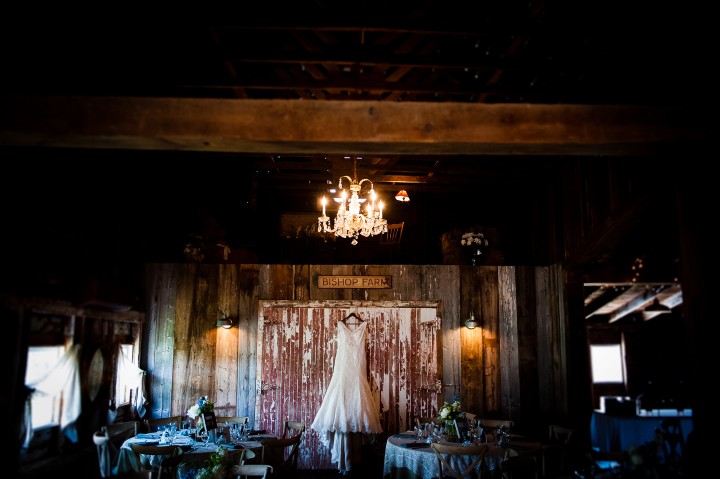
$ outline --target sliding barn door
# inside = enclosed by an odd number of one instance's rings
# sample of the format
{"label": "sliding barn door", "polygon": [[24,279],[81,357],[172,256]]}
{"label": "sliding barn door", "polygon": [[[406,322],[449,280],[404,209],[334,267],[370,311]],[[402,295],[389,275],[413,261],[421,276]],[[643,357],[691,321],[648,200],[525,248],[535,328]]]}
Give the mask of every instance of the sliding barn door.
{"label": "sliding barn door", "polygon": [[284,419],[305,422],[307,430],[300,448],[299,465],[301,469],[331,469],[330,452],[322,446],[315,431],[310,428],[333,373],[334,360],[337,349],[337,323],[353,312],[367,322],[367,345],[368,379],[374,396],[384,433],[379,439],[384,442],[387,436],[410,428],[414,417],[436,414],[441,397],[440,319],[436,307],[376,307],[335,306],[326,302],[321,306],[287,305],[274,302],[261,305],[257,348],[259,378],[255,426],[281,435]]}

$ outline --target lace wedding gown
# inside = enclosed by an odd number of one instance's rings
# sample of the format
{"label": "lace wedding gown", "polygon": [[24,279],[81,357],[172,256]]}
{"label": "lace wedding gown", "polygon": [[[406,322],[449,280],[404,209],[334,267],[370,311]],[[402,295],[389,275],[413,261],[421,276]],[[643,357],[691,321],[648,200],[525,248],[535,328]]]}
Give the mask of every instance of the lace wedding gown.
{"label": "lace wedding gown", "polygon": [[380,424],[378,407],[373,397],[367,378],[366,367],[367,362],[365,348],[367,332],[365,321],[352,331],[344,322],[338,322],[338,347],[335,359],[333,374],[321,405],[311,426],[318,434],[320,441],[331,450],[331,462],[338,463],[339,472],[348,472],[351,467],[349,433],[366,433],[375,434],[383,432]]}

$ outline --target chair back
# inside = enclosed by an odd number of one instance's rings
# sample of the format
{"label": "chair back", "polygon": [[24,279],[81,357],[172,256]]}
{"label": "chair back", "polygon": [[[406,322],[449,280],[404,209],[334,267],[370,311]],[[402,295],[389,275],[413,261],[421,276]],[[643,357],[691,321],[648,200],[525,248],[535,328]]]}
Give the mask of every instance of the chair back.
{"label": "chair back", "polygon": [[548,434],[548,443],[552,444],[556,444],[565,445],[569,444],[571,438],[574,431],[574,429],[562,426],[555,424],[550,424]]}
{"label": "chair back", "polygon": [[571,473],[574,467],[574,463],[579,463],[583,461],[581,449],[573,446],[573,437],[574,429],[556,424],[550,424],[548,427],[548,435],[547,442],[542,445],[543,454],[542,457],[542,472],[543,476],[566,474]]}
{"label": "chair back", "polygon": [[431,446],[436,455],[438,463],[438,478],[452,477],[458,479],[463,479],[472,477],[476,478],[480,478],[482,474],[483,461],[489,449],[488,444],[470,446],[454,445],[448,445],[437,443],[432,443]]}
{"label": "chair back", "polygon": [[112,465],[117,461],[118,453],[122,445],[126,440],[136,436],[138,432],[138,421],[128,421],[108,425],[103,427],[94,433],[93,440],[97,447],[100,470],[101,477],[108,477],[111,475]]}
{"label": "chair back", "polygon": [[168,426],[172,424],[176,424],[178,430],[182,429],[182,424],[183,416],[169,416],[171,417],[159,418],[155,418],[147,419],[144,421],[146,429],[146,433],[155,432],[162,429],[166,426]]}
{"label": "chair back", "polygon": [[380,237],[380,244],[400,244],[404,227],[404,222],[393,224],[387,224],[387,232],[382,234]]}
{"label": "chair back", "polygon": [[136,436],[139,431],[139,421],[127,421],[125,422],[113,423],[106,426],[110,440],[116,444],[121,445],[125,440]]}
{"label": "chair back", "polygon": [[302,435],[305,431],[306,427],[304,423],[295,421],[285,421],[283,433],[281,438],[286,438],[291,437],[295,435]]}
{"label": "chair back", "polygon": [[468,412],[464,412],[464,417],[470,422],[477,419],[477,414],[472,413]]}
{"label": "chair back", "polygon": [[514,421],[510,420],[496,419],[487,419],[483,418],[479,420],[480,425],[485,429],[495,429],[503,425],[507,430],[511,429],[514,425]]}
{"label": "chair back", "polygon": [[287,438],[266,438],[261,441],[262,448],[261,457],[261,463],[271,465],[276,473],[282,474],[291,473],[297,470],[298,456],[298,450],[303,434],[297,434]]}
{"label": "chair back", "polygon": [[415,425],[419,427],[423,427],[426,424],[441,426],[444,422],[434,417],[415,417]]}
{"label": "chair back", "polygon": [[249,423],[249,416],[216,416],[216,421],[219,426],[223,425],[227,422],[232,423],[237,423],[242,425],[245,429]]}
{"label": "chair back", "polygon": [[272,466],[265,464],[242,464],[233,466],[231,473],[238,478],[255,477],[259,477],[266,479],[272,474],[273,470]]}
{"label": "chair back", "polygon": [[672,472],[678,472],[681,468],[681,461],[684,454],[685,444],[681,422],[679,418],[667,418],[661,421],[659,428],[656,428],[656,438],[660,445],[663,455],[665,467]]}
{"label": "chair back", "polygon": [[[183,457],[183,451],[181,447],[171,445],[167,446],[157,446],[135,443],[131,443],[131,447],[133,451],[138,457],[139,463],[143,465],[145,469],[149,469],[157,472],[156,479],[175,479],[177,476],[177,468]],[[155,466],[152,459],[146,462],[142,461],[141,455],[150,456],[161,456],[159,465]]]}
{"label": "chair back", "polygon": [[240,457],[238,463],[241,465],[245,464],[245,462],[253,459],[257,456],[256,455],[251,449],[247,449],[243,448],[240,454]]}

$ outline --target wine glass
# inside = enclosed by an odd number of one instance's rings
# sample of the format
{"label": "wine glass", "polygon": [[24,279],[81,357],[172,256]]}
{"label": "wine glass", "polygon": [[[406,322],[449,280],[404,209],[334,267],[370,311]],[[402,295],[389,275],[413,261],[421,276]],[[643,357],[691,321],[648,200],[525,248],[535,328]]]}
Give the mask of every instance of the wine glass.
{"label": "wine glass", "polygon": [[200,432],[198,433],[196,437],[198,441],[202,442],[204,446],[208,446],[207,445],[209,441],[209,432],[207,428],[205,427],[206,428],[202,428]]}

